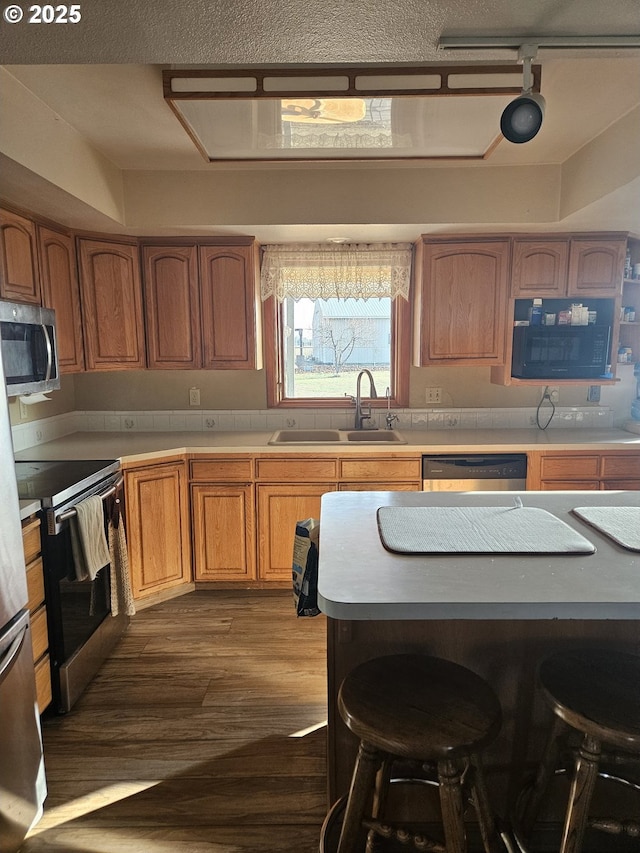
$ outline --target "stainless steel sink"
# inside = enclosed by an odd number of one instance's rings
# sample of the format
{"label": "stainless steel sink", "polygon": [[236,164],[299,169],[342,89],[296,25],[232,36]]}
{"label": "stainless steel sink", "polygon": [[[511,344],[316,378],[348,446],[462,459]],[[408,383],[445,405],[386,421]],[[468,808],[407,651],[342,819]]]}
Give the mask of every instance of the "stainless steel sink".
{"label": "stainless steel sink", "polygon": [[308,445],[313,444],[356,443],[379,444],[407,444],[406,440],[396,430],[381,430],[377,429],[367,430],[301,429],[276,430],[267,443],[271,445],[296,444]]}

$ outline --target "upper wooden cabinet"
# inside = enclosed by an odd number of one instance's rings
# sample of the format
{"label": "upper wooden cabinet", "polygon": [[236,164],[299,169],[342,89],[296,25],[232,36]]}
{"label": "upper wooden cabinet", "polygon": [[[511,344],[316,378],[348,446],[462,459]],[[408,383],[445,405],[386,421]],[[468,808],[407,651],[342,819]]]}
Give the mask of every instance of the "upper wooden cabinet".
{"label": "upper wooden cabinet", "polygon": [[200,267],[203,357],[203,368],[215,368],[255,369],[262,367],[259,334],[259,302],[257,274],[257,249],[253,242],[249,245],[218,246],[214,245],[200,245]]}
{"label": "upper wooden cabinet", "polygon": [[604,236],[590,235],[583,237],[556,236],[514,238],[511,280],[511,295],[515,298],[551,297],[556,298],[580,296],[585,297],[615,297],[620,293],[626,246],[626,235],[613,234]]}
{"label": "upper wooden cabinet", "polygon": [[84,370],[84,356],[83,335],[79,288],[74,242],[72,236],[38,225],[38,247],[42,277],[42,300],[44,306],[56,310],[56,328],[60,373],[76,373]]}
{"label": "upper wooden cabinet", "polygon": [[602,238],[571,238],[570,249],[567,296],[617,297],[621,292],[627,242],[626,235],[611,236]]}
{"label": "upper wooden cabinet", "polygon": [[472,240],[423,241],[422,252],[416,253],[422,274],[416,290],[416,364],[496,365],[504,362],[506,308],[507,302],[510,244],[508,239],[492,239]]}
{"label": "upper wooden cabinet", "polygon": [[147,363],[150,368],[196,369],[202,367],[200,320],[200,306],[197,247],[193,244],[181,246],[143,246],[144,299],[147,351]]}
{"label": "upper wooden cabinet", "polygon": [[236,243],[152,245],[143,245],[144,296],[148,367],[172,369],[178,368],[253,369],[261,366],[257,282],[257,249],[252,238],[241,238]]}
{"label": "upper wooden cabinet", "polygon": [[142,316],[142,295],[137,244],[114,243],[81,238],[78,242],[79,250],[80,278],[83,310],[85,348],[87,368],[93,370],[111,370],[143,368],[145,364],[144,331]]}
{"label": "upper wooden cabinet", "polygon": [[566,295],[566,288],[569,252],[569,242],[566,238],[554,239],[518,239],[513,240],[511,276],[511,295],[518,298],[553,297]]}
{"label": "upper wooden cabinet", "polygon": [[0,298],[29,303],[40,304],[41,294],[36,239],[36,226],[31,220],[7,210],[0,210]]}

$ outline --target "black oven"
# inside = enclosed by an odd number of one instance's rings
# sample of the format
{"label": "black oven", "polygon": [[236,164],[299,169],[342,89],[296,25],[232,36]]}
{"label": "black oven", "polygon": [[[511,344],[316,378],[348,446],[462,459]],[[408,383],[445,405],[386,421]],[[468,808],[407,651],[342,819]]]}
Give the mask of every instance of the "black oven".
{"label": "black oven", "polygon": [[60,712],[68,711],[94,676],[128,624],[128,616],[111,616],[110,565],[103,567],[93,579],[77,580],[71,540],[70,524],[75,512],[74,506],[94,494],[103,497],[106,530],[108,513],[112,510],[112,501],[122,501],[122,476],[119,463],[113,460],[66,461],[17,461],[16,468],[19,497],[23,499],[35,498],[41,501],[41,532],[54,707]]}

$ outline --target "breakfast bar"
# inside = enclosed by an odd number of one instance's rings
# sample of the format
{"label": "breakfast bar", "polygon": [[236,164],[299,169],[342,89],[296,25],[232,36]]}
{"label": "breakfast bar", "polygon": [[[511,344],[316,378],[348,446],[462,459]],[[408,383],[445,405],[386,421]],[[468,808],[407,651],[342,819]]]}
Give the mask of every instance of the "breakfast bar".
{"label": "breakfast bar", "polygon": [[[325,494],[322,499],[318,597],[319,606],[328,618],[328,797],[330,804],[347,792],[357,744],[337,713],[336,699],[341,680],[359,663],[383,655],[410,652],[433,654],[469,667],[489,682],[501,700],[504,718],[501,734],[487,752],[486,763],[492,796],[498,811],[506,815],[522,782],[523,774],[539,758],[549,715],[536,691],[535,674],[538,661],[552,651],[569,646],[598,646],[640,652],[640,523],[640,492],[521,492],[427,493],[379,491]],[[488,533],[487,512],[505,520],[508,536],[494,540]],[[403,528],[407,534],[409,553],[403,553]],[[435,520],[433,537],[429,532],[429,517]]]}

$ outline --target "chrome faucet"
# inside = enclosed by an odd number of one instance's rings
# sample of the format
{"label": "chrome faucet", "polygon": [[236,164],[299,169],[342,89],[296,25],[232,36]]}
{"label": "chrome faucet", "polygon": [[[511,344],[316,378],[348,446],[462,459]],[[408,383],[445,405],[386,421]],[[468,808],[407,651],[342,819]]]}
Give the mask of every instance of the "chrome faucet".
{"label": "chrome faucet", "polygon": [[361,385],[362,377],[366,374],[370,382],[370,399],[377,399],[377,394],[372,373],[367,369],[362,369],[357,376],[356,391],[356,396],[354,400],[356,408],[355,417],[355,429],[359,430],[363,429],[363,420],[371,418],[371,405],[363,409],[361,397]]}

